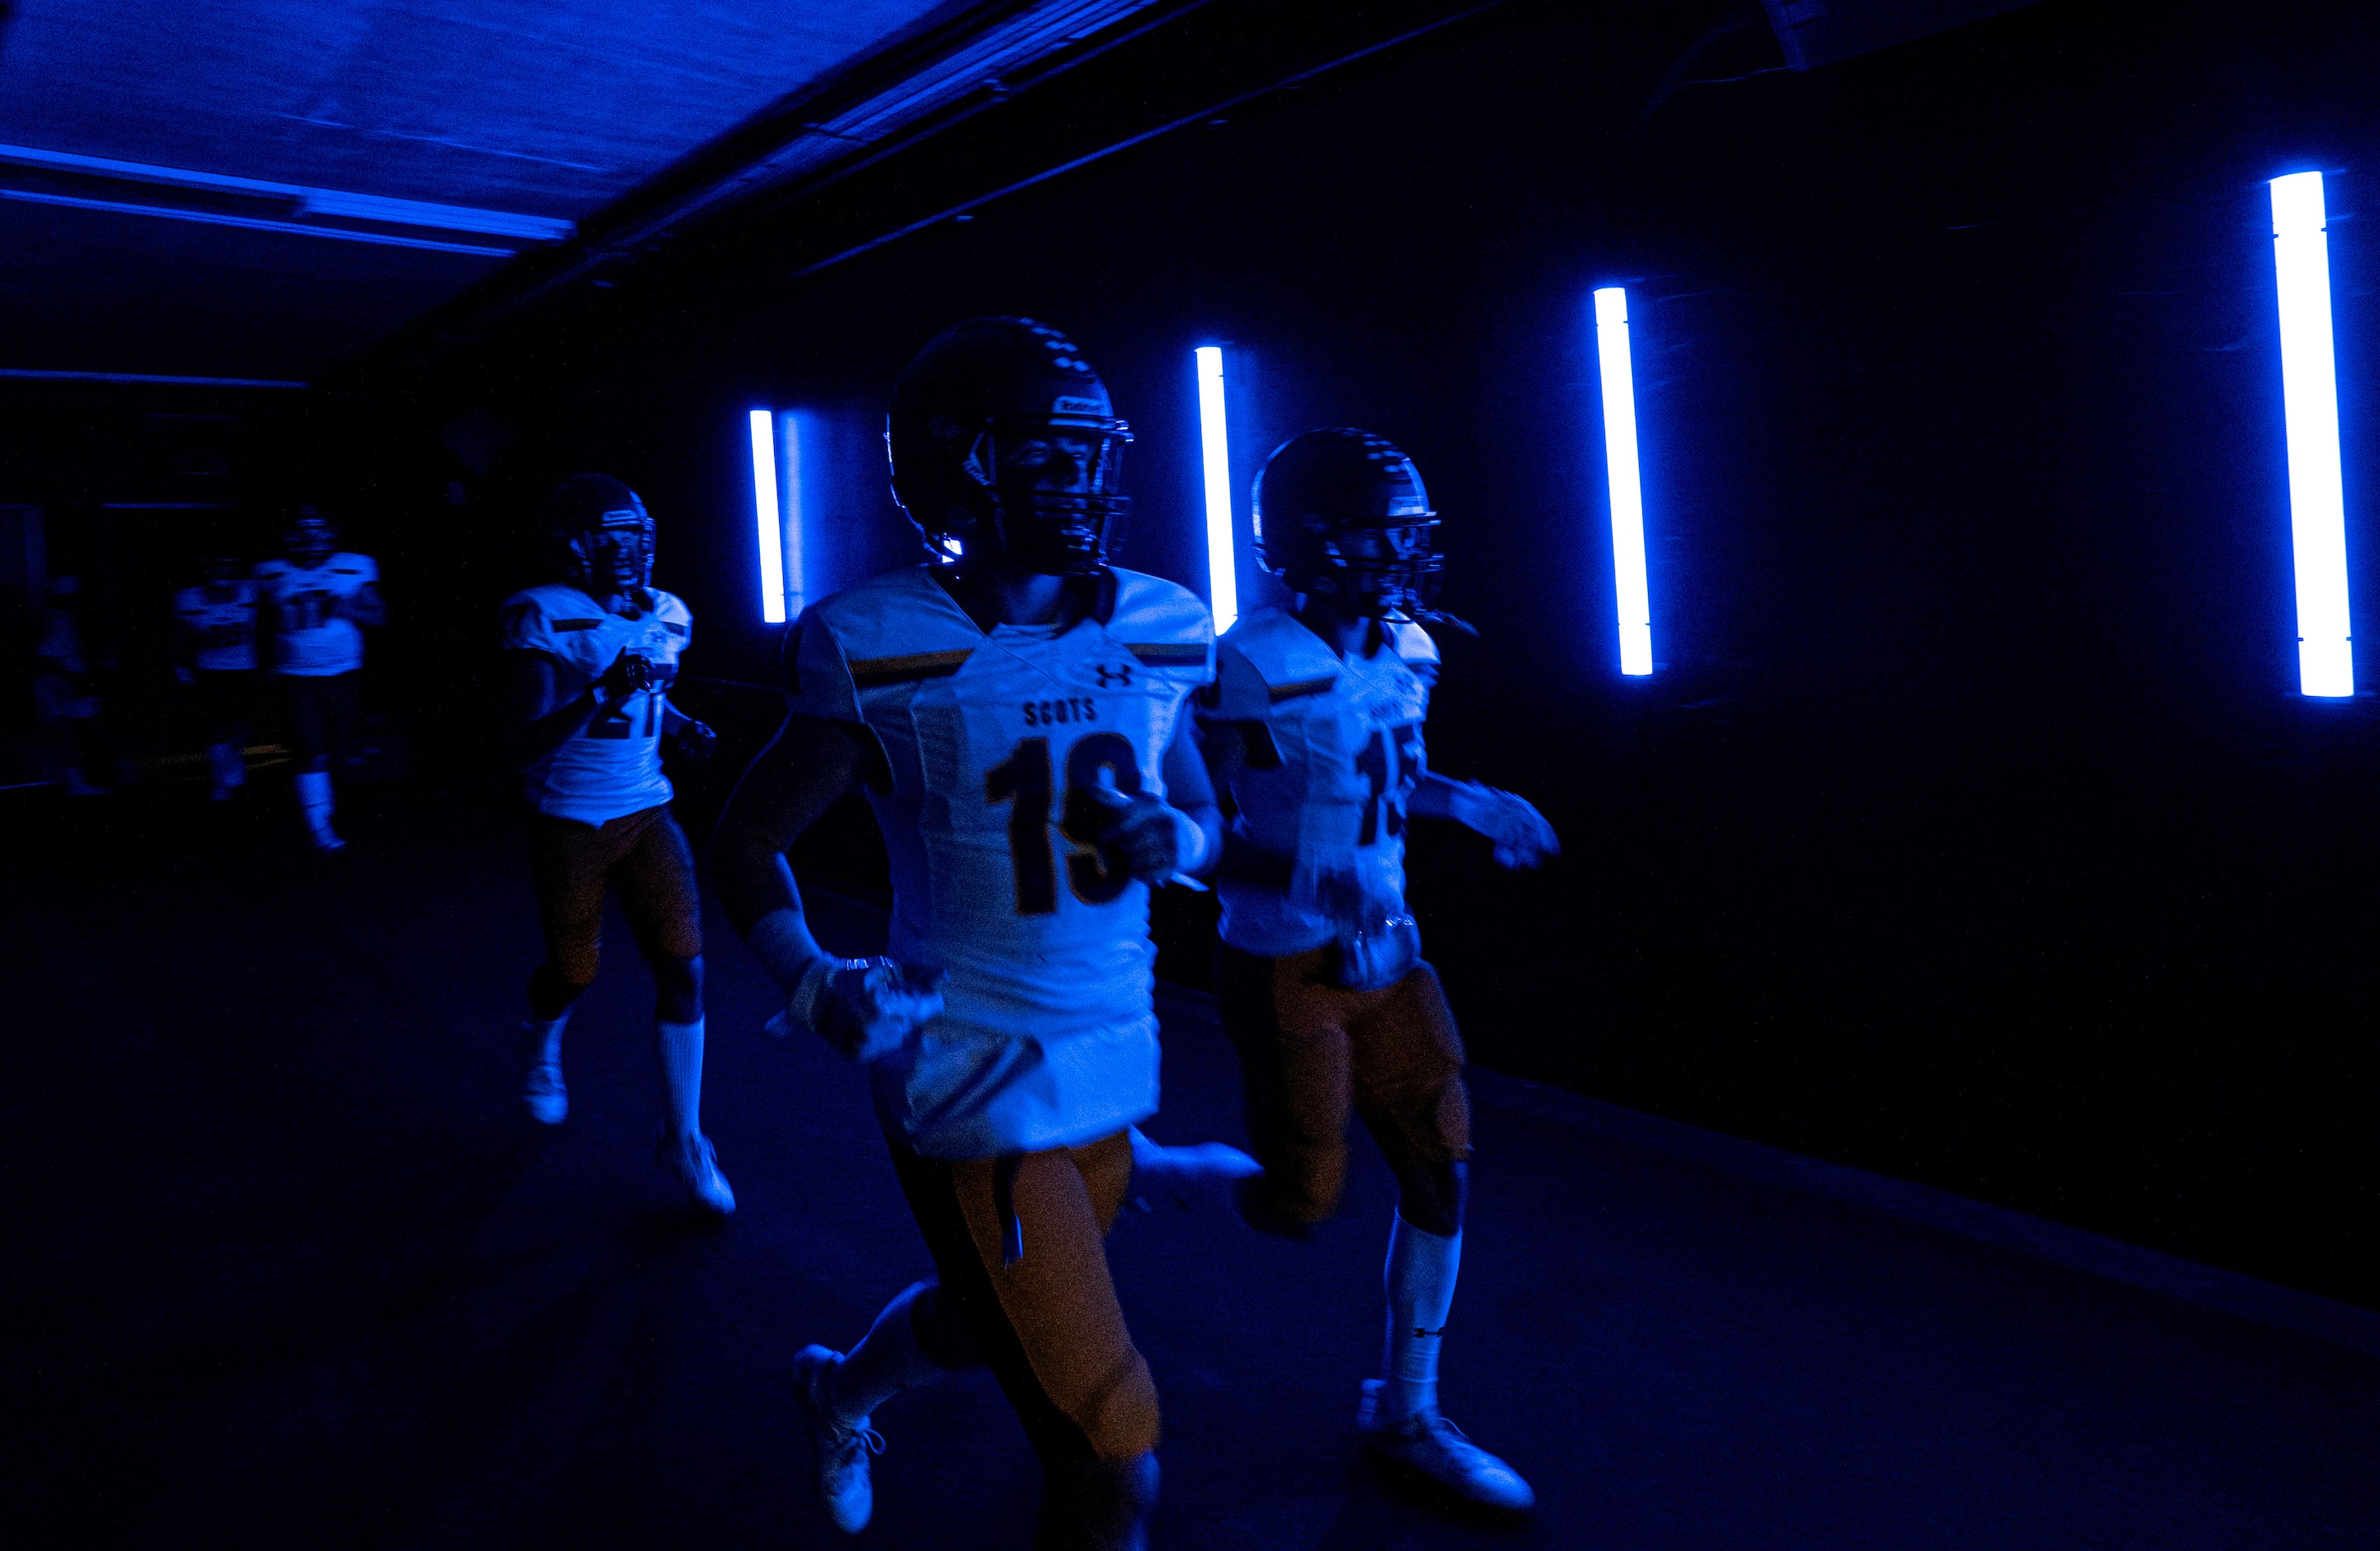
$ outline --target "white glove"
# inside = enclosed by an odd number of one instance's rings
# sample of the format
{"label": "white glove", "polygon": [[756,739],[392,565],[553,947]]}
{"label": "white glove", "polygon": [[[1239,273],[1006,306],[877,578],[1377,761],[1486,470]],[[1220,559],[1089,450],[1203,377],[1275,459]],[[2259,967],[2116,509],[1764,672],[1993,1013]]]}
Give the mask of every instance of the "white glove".
{"label": "white glove", "polygon": [[1194,818],[1159,797],[1147,794],[1127,794],[1109,786],[1090,787],[1086,794],[1102,810],[1106,820],[1097,836],[1099,844],[1114,852],[1133,877],[1152,885],[1161,884],[1178,873],[1186,874],[1206,860],[1206,837]]}
{"label": "white glove", "polygon": [[864,1063],[899,1049],[909,1035],[941,1013],[945,1002],[940,989],[946,977],[941,971],[898,964],[889,957],[844,960],[826,955],[814,962],[788,996],[785,1012],[769,1021],[768,1032],[782,1036],[796,1026],[809,1027],[842,1053]]}
{"label": "white glove", "polygon": [[1560,842],[1552,827],[1532,805],[1515,794],[1466,782],[1461,820],[1493,842],[1496,863],[1508,868],[1534,868],[1560,853]]}

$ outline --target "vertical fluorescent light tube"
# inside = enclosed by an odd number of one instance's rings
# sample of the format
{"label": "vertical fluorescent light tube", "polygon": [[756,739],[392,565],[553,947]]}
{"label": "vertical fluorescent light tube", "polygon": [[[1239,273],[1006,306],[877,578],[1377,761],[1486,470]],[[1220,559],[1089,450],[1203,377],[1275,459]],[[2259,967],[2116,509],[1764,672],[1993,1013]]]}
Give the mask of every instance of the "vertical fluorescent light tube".
{"label": "vertical fluorescent light tube", "polygon": [[785,618],[797,618],[806,605],[806,571],[804,562],[804,530],[807,515],[799,414],[789,411],[781,416],[784,491],[783,521],[780,533],[782,562],[782,610]]}
{"label": "vertical fluorescent light tube", "polygon": [[1236,580],[1221,347],[1202,346],[1194,351],[1197,377],[1210,599],[1217,634],[1230,629],[1237,618]]}
{"label": "vertical fluorescent light tube", "polygon": [[748,415],[757,522],[757,542],[761,608],[764,623],[783,623],[786,617],[784,605],[783,538],[774,446],[774,415],[768,409],[753,409]]}
{"label": "vertical fluorescent light tube", "polygon": [[1603,287],[1594,292],[1613,547],[1621,670],[1627,676],[1649,675],[1653,670],[1642,498],[1625,293],[1621,287]]}
{"label": "vertical fluorescent light tube", "polygon": [[2275,178],[2270,184],[2273,211],[2301,691],[2309,697],[2349,697],[2354,694],[2345,558],[2343,495],[2323,183],[2319,171]]}

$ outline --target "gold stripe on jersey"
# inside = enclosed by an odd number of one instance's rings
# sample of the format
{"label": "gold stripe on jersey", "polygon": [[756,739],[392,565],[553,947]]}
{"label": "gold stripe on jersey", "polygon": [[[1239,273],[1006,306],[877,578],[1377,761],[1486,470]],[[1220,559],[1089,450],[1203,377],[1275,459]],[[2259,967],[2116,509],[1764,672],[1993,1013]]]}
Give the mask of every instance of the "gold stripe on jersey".
{"label": "gold stripe on jersey", "polygon": [[1208,659],[1208,647],[1203,643],[1143,643],[1126,642],[1125,648],[1145,665],[1155,667],[1172,665],[1204,667]]}
{"label": "gold stripe on jersey", "polygon": [[1329,692],[1337,684],[1337,674],[1327,677],[1269,687],[1269,697],[1271,703],[1278,704],[1288,700]]}
{"label": "gold stripe on jersey", "polygon": [[855,687],[862,690],[954,674],[972,654],[972,648],[882,658],[851,660],[848,664]]}

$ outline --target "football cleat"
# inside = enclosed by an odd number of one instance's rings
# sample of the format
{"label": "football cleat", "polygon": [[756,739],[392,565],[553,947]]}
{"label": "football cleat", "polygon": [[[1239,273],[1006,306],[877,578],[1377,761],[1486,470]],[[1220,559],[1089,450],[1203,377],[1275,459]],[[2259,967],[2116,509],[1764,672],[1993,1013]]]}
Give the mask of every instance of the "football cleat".
{"label": "football cleat", "polygon": [[559,1125],[566,1118],[568,1107],[567,1094],[559,1062],[540,1061],[532,1063],[523,1091],[523,1101],[532,1118],[540,1123],[548,1126]]}
{"label": "football cleat", "polygon": [[868,1456],[883,1452],[884,1441],[864,1418],[855,1425],[838,1421],[825,1393],[843,1360],[842,1354],[816,1343],[803,1349],[795,1358],[795,1394],[813,1443],[815,1477],[820,1497],[831,1521],[839,1531],[855,1535],[866,1527],[871,1516],[873,1499]]}
{"label": "football cleat", "polygon": [[1524,1513],[1534,1509],[1534,1492],[1509,1464],[1473,1444],[1452,1422],[1433,1410],[1392,1423],[1385,1418],[1381,1402],[1384,1380],[1365,1380],[1357,1425],[1366,1447],[1379,1457],[1429,1478],[1469,1501],[1506,1512]]}
{"label": "football cleat", "polygon": [[695,1206],[722,1217],[733,1213],[736,1206],[734,1193],[716,1164],[714,1150],[709,1139],[698,1133],[682,1143],[674,1143],[664,1133],[657,1142],[656,1157],[678,1178]]}

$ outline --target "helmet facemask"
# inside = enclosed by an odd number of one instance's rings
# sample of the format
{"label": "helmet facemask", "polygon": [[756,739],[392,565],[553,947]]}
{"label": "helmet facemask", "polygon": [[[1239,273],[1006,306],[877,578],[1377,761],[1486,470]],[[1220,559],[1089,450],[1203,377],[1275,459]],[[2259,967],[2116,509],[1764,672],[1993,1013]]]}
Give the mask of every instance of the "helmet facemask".
{"label": "helmet facemask", "polygon": [[291,559],[308,569],[320,568],[336,552],[338,535],[336,526],[310,507],[301,509],[284,536],[284,542]]}
{"label": "helmet facemask", "polygon": [[1350,615],[1379,619],[1417,616],[1427,612],[1444,563],[1430,546],[1438,520],[1433,514],[1388,523],[1342,524],[1311,514],[1301,522],[1306,539],[1304,556],[1283,577],[1294,590],[1327,597]]}
{"label": "helmet facemask", "polygon": [[999,554],[1024,569],[1051,575],[1094,574],[1107,564],[1107,550],[1131,503],[1119,491],[1122,447],[1132,439],[1122,421],[1102,418],[1095,422],[994,422],[978,436],[958,465],[972,498],[963,503],[977,514],[975,543],[961,536],[962,555],[976,551],[985,537]]}
{"label": "helmet facemask", "polygon": [[925,345],[896,383],[887,410],[886,442],[895,500],[916,523],[935,563],[980,561],[1051,576],[1095,574],[1102,570],[1130,503],[1120,492],[1121,448],[1132,440],[1096,371],[1062,331],[1029,319],[986,317],[956,323]]}
{"label": "helmet facemask", "polygon": [[640,505],[604,511],[590,524],[565,528],[558,533],[567,580],[591,597],[642,592],[650,588],[653,563],[655,532],[653,519]]}

